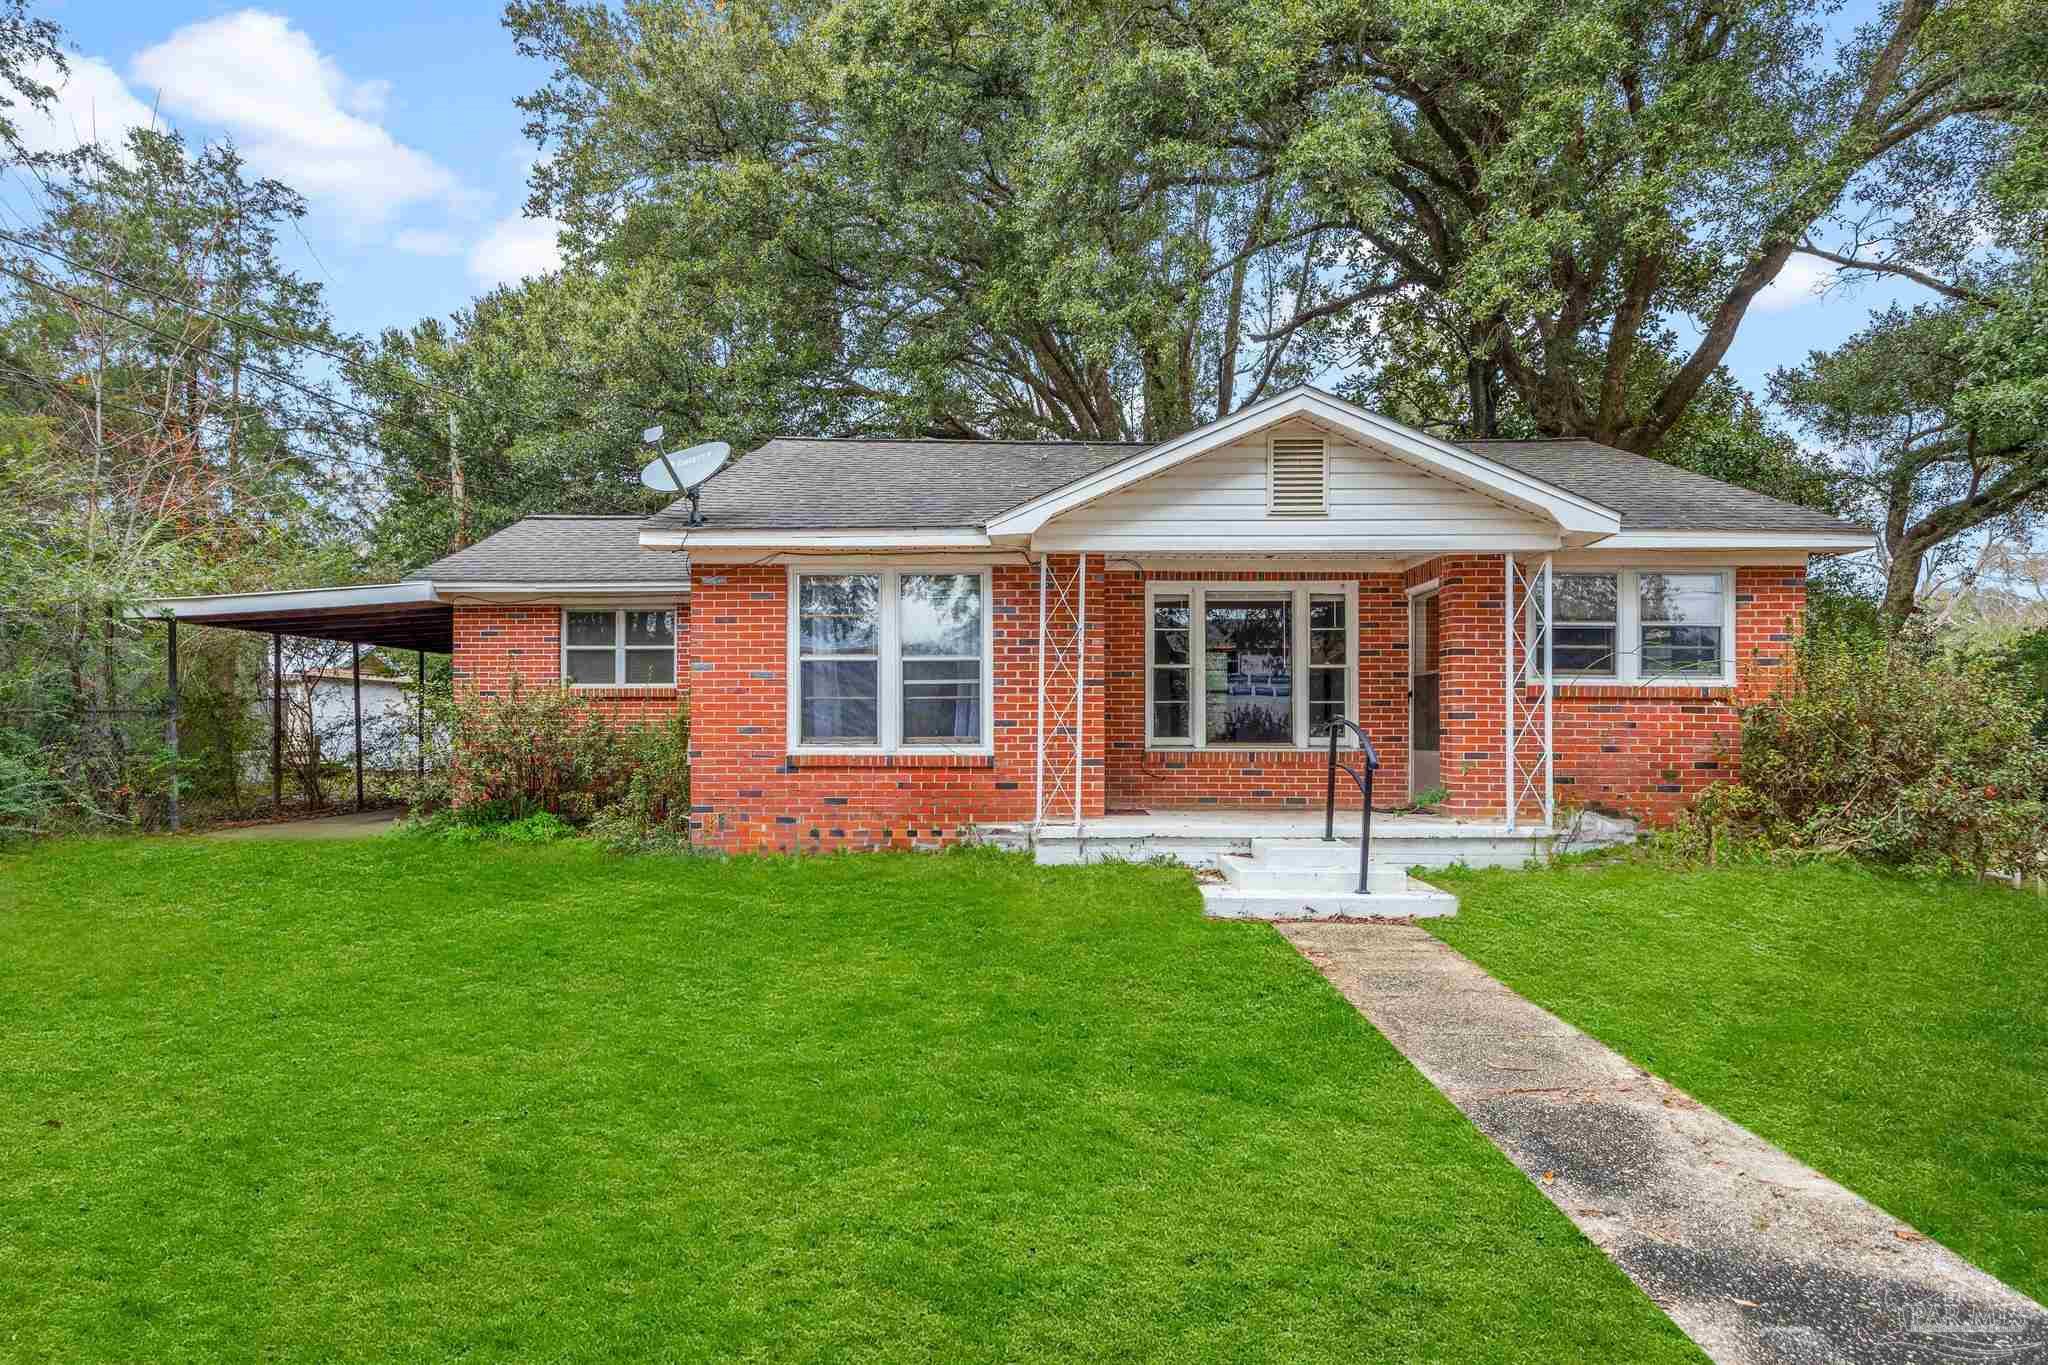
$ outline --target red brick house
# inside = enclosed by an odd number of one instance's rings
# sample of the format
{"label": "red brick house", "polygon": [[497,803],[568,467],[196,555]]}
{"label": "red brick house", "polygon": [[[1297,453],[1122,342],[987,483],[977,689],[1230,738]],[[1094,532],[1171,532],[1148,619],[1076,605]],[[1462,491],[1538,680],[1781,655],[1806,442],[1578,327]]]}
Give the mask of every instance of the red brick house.
{"label": "red brick house", "polygon": [[1321,813],[1330,720],[1360,725],[1380,755],[1376,805],[1434,793],[1438,810],[1486,831],[1542,832],[1562,802],[1657,821],[1732,768],[1736,702],[1775,685],[1801,627],[1810,557],[1869,549],[1870,533],[1822,514],[1583,440],[1446,442],[1304,386],[1155,446],[1039,442],[778,439],[737,459],[703,486],[697,525],[683,502],[652,518],[532,518],[382,589],[343,589],[354,612],[442,612],[459,684],[481,691],[565,682],[626,719],[690,704],[696,837],[716,850],[805,850],[947,843],[980,828],[1079,838],[1148,812]]}

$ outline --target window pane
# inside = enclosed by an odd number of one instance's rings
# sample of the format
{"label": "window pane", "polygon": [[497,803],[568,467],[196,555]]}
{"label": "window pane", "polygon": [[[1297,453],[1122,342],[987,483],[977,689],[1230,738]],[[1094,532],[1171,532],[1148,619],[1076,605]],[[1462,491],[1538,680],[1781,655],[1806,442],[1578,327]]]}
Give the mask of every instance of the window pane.
{"label": "window pane", "polygon": [[1648,622],[1718,626],[1722,624],[1722,577],[1718,574],[1681,574],[1643,573],[1638,576],[1641,619]]}
{"label": "window pane", "polygon": [[1157,702],[1163,701],[1184,702],[1190,700],[1190,670],[1182,668],[1158,668],[1153,671],[1153,699]]}
{"label": "window pane", "polygon": [[1311,736],[1326,727],[1331,720],[1346,718],[1345,694],[1346,669],[1338,668],[1313,668],[1309,674],[1309,721]]}
{"label": "window pane", "polygon": [[1189,739],[1190,707],[1185,703],[1155,703],[1153,710],[1153,734],[1156,739]]}
{"label": "window pane", "polygon": [[1560,622],[1580,621],[1613,623],[1617,620],[1618,592],[1618,577],[1612,574],[1558,574],[1552,588],[1554,617]]}
{"label": "window pane", "polygon": [[1694,626],[1645,626],[1642,631],[1643,643],[1642,673],[1643,677],[1700,675],[1717,676],[1721,673],[1721,628]]}
{"label": "window pane", "polygon": [[675,613],[667,610],[628,610],[623,613],[625,621],[625,643],[628,647],[662,645],[672,646],[675,641]]}
{"label": "window pane", "polygon": [[903,664],[903,737],[906,742],[933,741],[978,741],[981,733],[981,666],[978,660],[942,661],[906,659]]}
{"label": "window pane", "polygon": [[1291,599],[1213,599],[1205,602],[1206,740],[1213,743],[1292,744]]}
{"label": "window pane", "polygon": [[870,575],[821,576],[805,575],[799,579],[800,649],[803,654],[853,654],[874,653],[877,647],[879,612],[879,576]]}
{"label": "window pane", "polygon": [[800,739],[805,742],[878,742],[878,664],[874,661],[807,661],[800,663]]}
{"label": "window pane", "polygon": [[[1615,672],[1615,647],[1616,629],[1612,626],[1581,626],[1559,625],[1553,660],[1557,674],[1612,676]],[[1542,649],[1542,641],[1539,635],[1536,647]]]}
{"label": "window pane", "polygon": [[571,611],[566,613],[566,646],[612,646],[615,642],[615,613],[611,611]]}
{"label": "window pane", "polygon": [[625,683],[671,685],[675,680],[675,656],[673,647],[658,649],[629,649],[625,655]]}
{"label": "window pane", "polygon": [[1189,633],[1185,629],[1177,630],[1156,630],[1153,637],[1153,660],[1156,665],[1185,665],[1189,660]]}
{"label": "window pane", "polygon": [[1186,630],[1190,624],[1188,599],[1184,597],[1164,597],[1154,600],[1153,625],[1155,629]]}
{"label": "window pane", "polygon": [[1310,604],[1310,652],[1309,661],[1311,665],[1342,665],[1346,664],[1346,623],[1344,617],[1344,598],[1314,597]]}
{"label": "window pane", "polygon": [[903,656],[980,656],[982,636],[981,578],[979,574],[904,574],[900,580],[901,644]]}
{"label": "window pane", "polygon": [[610,648],[599,650],[570,649],[566,653],[566,671],[568,680],[571,684],[608,685],[615,682],[615,655]]}

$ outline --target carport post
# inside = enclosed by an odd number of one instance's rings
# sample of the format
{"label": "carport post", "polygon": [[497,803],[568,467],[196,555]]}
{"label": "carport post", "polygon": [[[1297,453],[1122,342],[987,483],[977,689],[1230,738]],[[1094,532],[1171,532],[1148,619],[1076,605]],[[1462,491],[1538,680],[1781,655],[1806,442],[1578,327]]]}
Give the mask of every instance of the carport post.
{"label": "carport post", "polygon": [[273,803],[274,813],[281,813],[282,801],[282,688],[281,633],[273,632],[273,660],[272,753]]}
{"label": "carport post", "polygon": [[166,617],[167,631],[167,667],[168,701],[166,720],[166,740],[170,753],[170,760],[167,817],[168,828],[174,833],[179,829],[178,746],[179,693],[177,620],[174,615]]}
{"label": "carport post", "polygon": [[360,813],[364,806],[363,752],[362,745],[362,714],[360,688],[361,684],[360,665],[361,651],[359,643],[351,642],[355,756],[355,810]]}
{"label": "carport post", "polygon": [[417,776],[422,783],[424,778],[424,761],[426,737],[425,698],[425,650],[420,650],[417,655],[418,673],[416,692],[417,724],[416,756]]}

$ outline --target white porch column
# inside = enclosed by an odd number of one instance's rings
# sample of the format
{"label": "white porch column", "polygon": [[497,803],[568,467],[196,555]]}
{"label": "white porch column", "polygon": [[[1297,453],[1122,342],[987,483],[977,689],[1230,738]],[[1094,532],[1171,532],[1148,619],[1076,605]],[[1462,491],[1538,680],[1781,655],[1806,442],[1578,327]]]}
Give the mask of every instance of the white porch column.
{"label": "white porch column", "polygon": [[[1524,567],[1512,554],[1505,556],[1505,771],[1506,825],[1512,831],[1518,827],[1520,807],[1526,797],[1538,797],[1546,826],[1555,820],[1554,743],[1554,632],[1551,627],[1554,607],[1554,559],[1547,553],[1533,570]],[[1531,685],[1541,684],[1535,701],[1526,695]],[[1539,658],[1536,642],[1539,632],[1543,643]]]}

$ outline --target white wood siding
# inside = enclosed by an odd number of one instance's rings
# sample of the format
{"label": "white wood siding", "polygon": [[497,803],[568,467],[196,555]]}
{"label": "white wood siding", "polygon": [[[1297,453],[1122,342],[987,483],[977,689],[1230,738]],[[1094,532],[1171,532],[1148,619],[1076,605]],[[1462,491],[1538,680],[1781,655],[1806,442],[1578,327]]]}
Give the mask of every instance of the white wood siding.
{"label": "white wood siding", "polygon": [[1270,517],[1267,508],[1267,435],[1263,433],[1251,440],[1216,451],[1058,517],[1036,534],[1033,544],[1044,549],[1111,549],[1133,551],[1282,551],[1293,549],[1357,553],[1550,547],[1558,543],[1557,529],[1477,492],[1364,447],[1330,438],[1327,517]]}

